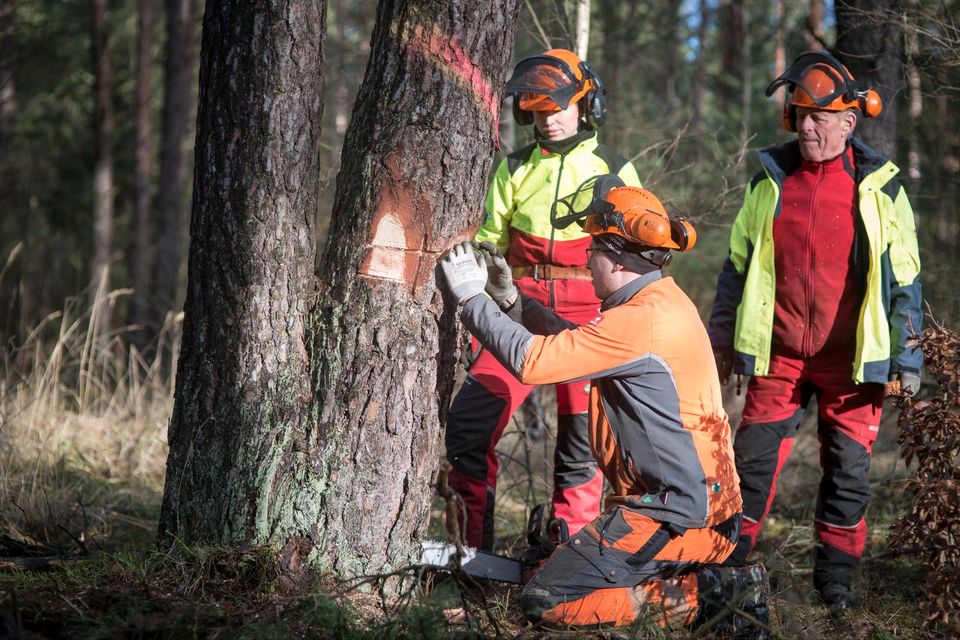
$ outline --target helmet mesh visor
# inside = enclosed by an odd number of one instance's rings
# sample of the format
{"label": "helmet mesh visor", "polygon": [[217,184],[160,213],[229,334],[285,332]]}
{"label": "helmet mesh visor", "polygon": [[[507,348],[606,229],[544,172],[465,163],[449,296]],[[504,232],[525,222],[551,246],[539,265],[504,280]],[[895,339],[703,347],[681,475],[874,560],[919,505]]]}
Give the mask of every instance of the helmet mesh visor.
{"label": "helmet mesh visor", "polygon": [[537,56],[522,61],[518,64],[506,85],[505,89],[506,93],[519,94],[527,93],[548,96],[561,110],[567,108],[578,89],[578,82],[569,67],[561,61],[547,56]]}

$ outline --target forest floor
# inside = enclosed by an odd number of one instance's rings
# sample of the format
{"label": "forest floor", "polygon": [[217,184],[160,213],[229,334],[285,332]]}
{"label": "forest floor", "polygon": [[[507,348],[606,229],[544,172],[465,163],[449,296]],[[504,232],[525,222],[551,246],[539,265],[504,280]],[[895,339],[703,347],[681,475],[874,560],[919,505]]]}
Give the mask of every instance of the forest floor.
{"label": "forest floor", "polygon": [[[154,546],[166,457],[165,431],[173,397],[161,363],[150,369],[120,363],[95,351],[66,311],[61,322],[59,348],[23,352],[4,366],[0,400],[0,638],[288,638],[440,638],[533,637],[683,638],[711,636],[681,631],[666,633],[647,623],[621,630],[580,634],[533,629],[524,622],[517,606],[518,587],[506,585],[466,585],[450,575],[409,573],[390,597],[378,592],[375,580],[362,584],[340,584],[321,579],[290,585],[276,569],[271,551],[180,548],[161,554]],[[871,472],[873,500],[868,516],[871,528],[863,569],[856,585],[863,604],[840,617],[817,605],[811,586],[812,521],[819,478],[816,426],[807,420],[781,479],[777,498],[756,554],[769,570],[772,637],[883,640],[895,638],[926,640],[944,636],[922,628],[924,573],[910,557],[895,553],[885,545],[891,523],[908,508],[907,471],[896,450],[896,412],[890,407],[882,425]],[[552,437],[535,437],[520,419],[512,421],[499,449],[503,463],[497,506],[497,551],[508,553],[520,545],[528,509],[548,498]],[[442,502],[436,499],[429,536],[443,539]],[[44,567],[36,570],[12,565],[12,556]],[[730,397],[731,408],[743,399]],[[545,422],[556,424],[549,410]]]}

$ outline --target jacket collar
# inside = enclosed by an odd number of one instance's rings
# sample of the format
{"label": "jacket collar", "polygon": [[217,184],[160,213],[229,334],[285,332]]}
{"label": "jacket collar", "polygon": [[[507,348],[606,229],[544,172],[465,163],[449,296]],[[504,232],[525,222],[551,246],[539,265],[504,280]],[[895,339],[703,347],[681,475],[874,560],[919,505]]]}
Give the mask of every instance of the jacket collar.
{"label": "jacket collar", "polygon": [[565,155],[585,141],[596,138],[597,132],[591,129],[585,129],[565,139],[557,141],[549,141],[541,137],[538,131],[535,134],[539,147],[548,154],[558,154]]}
{"label": "jacket collar", "polygon": [[645,287],[661,278],[662,274],[660,270],[654,270],[643,275],[633,280],[612,293],[603,300],[601,306],[601,311],[605,311],[614,307],[619,306],[627,302],[641,290]]}
{"label": "jacket collar", "polygon": [[[794,172],[802,163],[798,140],[793,140],[785,144],[765,149],[758,152],[758,158],[772,179],[781,185],[786,177]],[[856,137],[852,137],[848,143],[853,151],[855,173],[854,177],[856,184],[862,182],[864,178],[887,164],[887,159]]]}

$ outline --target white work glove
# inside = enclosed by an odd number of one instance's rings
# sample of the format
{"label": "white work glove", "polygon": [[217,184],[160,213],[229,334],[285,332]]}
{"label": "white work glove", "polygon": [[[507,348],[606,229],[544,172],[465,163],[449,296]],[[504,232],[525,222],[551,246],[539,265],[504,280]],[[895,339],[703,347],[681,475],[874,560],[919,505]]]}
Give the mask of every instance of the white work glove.
{"label": "white work glove", "polygon": [[484,258],[488,273],[488,279],[485,289],[486,293],[502,308],[511,306],[516,300],[518,293],[512,278],[512,270],[503,256],[494,244],[488,241],[480,242],[480,252]]}
{"label": "white work glove", "polygon": [[458,304],[462,304],[467,300],[484,292],[484,288],[487,281],[487,270],[482,255],[475,254],[470,242],[463,242],[455,245],[448,254],[441,262],[447,292],[457,300]]}

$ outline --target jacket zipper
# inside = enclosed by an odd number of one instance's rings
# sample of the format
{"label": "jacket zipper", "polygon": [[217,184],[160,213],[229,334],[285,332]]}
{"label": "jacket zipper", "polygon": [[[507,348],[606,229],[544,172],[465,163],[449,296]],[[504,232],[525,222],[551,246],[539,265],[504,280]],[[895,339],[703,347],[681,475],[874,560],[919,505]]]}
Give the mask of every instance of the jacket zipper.
{"label": "jacket zipper", "polygon": [[[554,204],[558,200],[566,153],[560,153],[560,164],[557,175],[557,179],[554,198]],[[550,237],[548,244],[547,264],[553,264],[553,251],[555,239],[555,230],[551,224]],[[556,311],[555,293],[554,286],[554,280],[548,280],[549,304],[550,309]]]}
{"label": "jacket zipper", "polygon": [[810,202],[809,220],[807,240],[807,254],[806,258],[807,271],[805,280],[806,308],[805,328],[801,347],[804,355],[809,357],[813,355],[813,329],[812,324],[814,312],[814,301],[815,289],[814,284],[815,240],[816,216],[819,194],[825,175],[824,165],[820,164],[817,168],[817,179]]}

